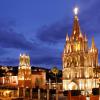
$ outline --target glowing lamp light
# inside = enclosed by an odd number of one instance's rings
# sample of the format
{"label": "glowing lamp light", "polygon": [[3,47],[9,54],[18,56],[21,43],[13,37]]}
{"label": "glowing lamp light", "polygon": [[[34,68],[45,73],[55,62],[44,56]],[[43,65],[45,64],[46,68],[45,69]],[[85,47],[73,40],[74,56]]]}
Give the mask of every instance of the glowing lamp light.
{"label": "glowing lamp light", "polygon": [[74,10],[74,14],[77,15],[79,10],[78,7],[75,7]]}

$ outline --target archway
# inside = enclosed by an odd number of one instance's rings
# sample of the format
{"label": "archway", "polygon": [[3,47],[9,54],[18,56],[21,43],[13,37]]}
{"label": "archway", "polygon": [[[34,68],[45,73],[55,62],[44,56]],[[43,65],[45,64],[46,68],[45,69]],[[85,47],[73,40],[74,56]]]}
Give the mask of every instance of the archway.
{"label": "archway", "polygon": [[71,90],[77,90],[78,89],[78,85],[74,82],[72,82],[68,84],[68,89]]}

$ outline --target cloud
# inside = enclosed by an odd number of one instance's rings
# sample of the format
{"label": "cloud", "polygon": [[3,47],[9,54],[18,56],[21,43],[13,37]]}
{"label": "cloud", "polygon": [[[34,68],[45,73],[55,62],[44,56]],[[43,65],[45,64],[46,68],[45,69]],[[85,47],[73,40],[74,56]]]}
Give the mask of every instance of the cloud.
{"label": "cloud", "polygon": [[[71,15],[69,16],[67,16],[60,21],[47,26],[45,25],[38,30],[36,34],[37,34],[37,37],[40,41],[50,43],[55,43],[55,44],[65,40],[66,34],[67,32],[70,35],[72,31],[73,21],[73,16]],[[86,3],[86,1],[83,1],[83,6],[82,3],[81,2],[82,7],[84,7],[83,9],[84,10],[80,11],[79,16],[79,22],[81,27],[81,31],[84,33],[82,34],[86,33],[89,39],[90,38],[92,37],[90,36],[98,36],[98,34],[93,34],[96,33],[100,32],[99,24],[100,12],[99,14],[100,10],[99,7],[100,1],[96,2],[93,1],[87,4]],[[85,3],[86,4],[86,8],[85,6],[84,8]]]}
{"label": "cloud", "polygon": [[0,64],[6,66],[4,65],[9,66],[7,65],[15,66],[19,64],[19,63],[18,59],[9,57],[5,58],[0,59]]}
{"label": "cloud", "polygon": [[5,48],[9,48],[22,49],[31,49],[32,48],[32,44],[28,41],[26,39],[22,34],[19,34],[13,31],[5,31],[7,30],[4,31],[0,30],[0,46]]}
{"label": "cloud", "polygon": [[[14,53],[20,53],[17,51],[22,51],[25,52],[30,55],[31,59],[31,64],[34,65],[39,65],[37,66],[43,65],[44,67],[47,66],[55,66],[53,65],[59,66],[60,69],[62,65],[62,61],[61,57],[63,50],[65,42],[66,34],[67,32],[70,36],[72,30],[73,22],[72,16],[70,15],[68,15],[60,21],[57,22],[50,25],[45,25],[40,28],[33,37],[29,40],[27,38],[28,33],[26,34],[19,33],[14,30],[16,27],[16,22],[12,21],[10,21],[7,23],[3,21],[0,24],[0,46],[2,49],[0,52],[1,55],[7,54],[4,53],[9,53],[9,58],[8,56],[7,59],[5,55],[5,58],[4,59],[0,59],[0,63],[8,65],[11,64],[17,64],[19,63],[17,58],[13,55],[15,55]],[[100,23],[99,25],[100,11],[99,6],[100,2],[99,1],[97,2],[92,1],[92,3],[91,3],[86,4],[87,0],[83,0],[81,4],[83,8],[83,11],[80,10],[79,20],[82,32],[87,34],[88,36],[89,42],[91,37],[92,39],[92,34],[95,38],[96,41],[97,39],[98,36],[99,38],[100,27],[99,29]],[[9,52],[7,51],[9,49],[15,49],[16,51],[16,52],[13,51],[15,50],[9,50]],[[14,52],[11,56],[10,54],[11,54],[10,52]],[[99,55],[99,60],[100,58],[100,53]],[[98,43],[97,48],[99,44],[100,43]],[[83,6],[86,5],[86,7]],[[91,2],[91,0],[89,1],[90,2]]]}
{"label": "cloud", "polygon": [[[47,66],[51,65],[52,67],[53,63],[55,66],[56,64],[60,66],[61,66],[60,58],[58,56],[59,52],[58,50],[57,52],[55,47],[51,45],[50,47],[46,41],[45,44],[43,40],[42,43],[39,38],[36,37],[35,40],[33,37],[32,40],[28,40],[27,37],[20,33],[20,34],[16,32],[12,27],[11,29],[9,25],[7,25],[7,28],[5,24],[4,25],[3,27],[0,27],[0,48],[1,48],[5,51],[0,52],[1,54],[2,52],[3,57],[0,57],[0,64],[5,65],[17,65],[19,64],[18,59],[16,55],[18,55],[19,52],[23,52],[24,54],[24,52],[30,55],[31,60],[31,64],[34,65],[43,65],[44,68],[46,64]],[[55,53],[56,55],[56,56],[54,55]],[[5,52],[5,56],[4,54]]]}
{"label": "cloud", "polygon": [[42,56],[38,58],[31,57],[31,60],[32,64],[37,66],[42,65],[44,67],[49,67],[47,66],[51,67],[56,66],[60,68],[61,68],[62,64],[61,66],[61,58],[60,57],[52,56]]}
{"label": "cloud", "polygon": [[49,26],[44,26],[40,29],[38,31],[36,34],[37,34],[37,37],[40,41],[48,43],[55,43],[53,44],[61,42],[64,38],[65,40],[65,38],[67,31],[70,27],[69,22],[68,25],[65,23],[64,24],[62,20],[61,22],[58,22],[53,24]]}
{"label": "cloud", "polygon": [[[53,54],[55,55],[49,56],[51,55],[47,56],[41,55],[41,56],[38,60],[34,58],[31,59],[34,61],[38,64],[39,63],[46,64],[50,64],[48,65],[55,63],[59,66],[61,67],[62,66],[61,63],[62,62],[61,57],[61,52],[63,51],[63,47],[65,43],[66,34],[67,32],[70,36],[72,29],[73,23],[73,19],[68,17],[67,19],[67,17],[65,18],[61,21],[58,22],[51,25],[45,26],[45,25],[38,30],[36,34],[36,38],[42,42],[40,43],[46,44],[47,46],[47,47],[51,45],[49,44],[53,44],[53,45],[52,49],[50,50],[54,50],[53,48],[58,48],[58,46],[60,46],[59,48],[62,48],[58,51],[59,53],[59,58],[54,52]],[[97,39],[100,35],[98,34],[100,31],[100,27],[99,29],[100,24],[98,20],[99,20],[100,16],[100,9],[98,9],[99,7],[100,2],[99,1],[95,3],[94,4],[94,0],[91,4],[86,4],[90,6],[87,6],[89,7],[83,8],[83,13],[82,11],[80,16],[79,14],[79,21],[81,28],[83,34],[86,33],[88,37],[89,43],[92,37],[93,35],[94,37],[96,42],[98,42]],[[60,42],[62,45],[58,45]],[[86,2],[87,1],[84,1],[84,5]],[[99,47],[99,45],[96,46]],[[100,55],[99,58],[100,60]],[[97,12],[96,10],[97,8]],[[52,54],[51,52],[50,54]],[[86,9],[87,8],[89,9]]]}
{"label": "cloud", "polygon": [[15,48],[16,49],[29,50],[33,48],[35,48],[34,43],[32,43],[28,40],[26,38],[22,33],[18,33],[14,30],[15,26],[15,23],[12,21],[8,21],[8,23],[1,21],[0,22],[1,22],[0,25],[0,47],[5,48],[13,48],[14,49]]}

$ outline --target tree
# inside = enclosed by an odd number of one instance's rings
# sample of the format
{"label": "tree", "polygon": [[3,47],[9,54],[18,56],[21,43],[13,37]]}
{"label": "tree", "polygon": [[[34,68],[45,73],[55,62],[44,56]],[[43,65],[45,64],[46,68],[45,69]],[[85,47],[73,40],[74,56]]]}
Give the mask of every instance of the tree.
{"label": "tree", "polygon": [[58,71],[57,67],[53,67],[51,71],[52,71],[53,74],[55,74],[55,77],[57,75],[59,71]]}

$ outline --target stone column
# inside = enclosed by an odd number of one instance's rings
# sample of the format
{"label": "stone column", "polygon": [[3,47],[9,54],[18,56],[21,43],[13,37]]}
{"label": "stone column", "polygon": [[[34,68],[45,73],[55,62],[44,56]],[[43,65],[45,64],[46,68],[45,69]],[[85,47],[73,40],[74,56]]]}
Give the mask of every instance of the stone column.
{"label": "stone column", "polygon": [[19,88],[18,86],[17,95],[19,98]]}
{"label": "stone column", "polygon": [[71,91],[68,91],[68,100],[71,100]]}
{"label": "stone column", "polygon": [[57,76],[56,77],[56,100],[58,100],[58,87]]}
{"label": "stone column", "polygon": [[49,89],[47,87],[47,100],[49,100]]}
{"label": "stone column", "polygon": [[56,83],[56,100],[58,100],[58,83]]}
{"label": "stone column", "polygon": [[40,100],[40,89],[38,87],[38,100]]}
{"label": "stone column", "polygon": [[100,100],[100,82],[99,84],[99,100]]}
{"label": "stone column", "polygon": [[56,100],[58,100],[58,89],[56,89]]}
{"label": "stone column", "polygon": [[51,88],[51,80],[49,78],[49,83],[47,85],[47,100],[49,100],[49,91]]}
{"label": "stone column", "polygon": [[24,86],[23,91],[23,96],[25,99],[25,90],[26,90]]}
{"label": "stone column", "polygon": [[30,99],[32,99],[32,87],[30,90]]}

